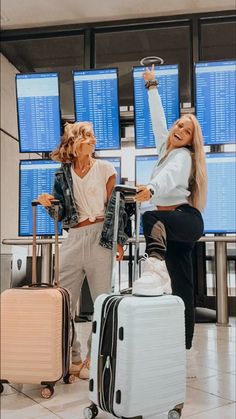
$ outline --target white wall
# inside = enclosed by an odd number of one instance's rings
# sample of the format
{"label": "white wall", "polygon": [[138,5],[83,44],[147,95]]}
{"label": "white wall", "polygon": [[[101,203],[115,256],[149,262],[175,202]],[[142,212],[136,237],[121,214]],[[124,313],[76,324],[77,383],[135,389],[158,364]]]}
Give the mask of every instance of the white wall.
{"label": "white wall", "polygon": [[[7,134],[3,133],[2,129],[17,138],[18,137],[17,130],[16,100],[15,93],[15,75],[17,71],[14,66],[10,64],[6,58],[1,54],[1,121],[1,240],[4,238],[17,237],[18,215],[18,163],[19,157],[18,146],[18,142],[12,138]],[[3,246],[1,242],[1,253],[10,253],[10,246]]]}
{"label": "white wall", "polygon": [[[19,170],[19,160],[25,158],[32,158],[35,156],[29,154],[19,153],[19,144],[17,140],[18,136],[17,123],[16,100],[15,85],[15,74],[17,73],[17,69],[1,54],[0,58],[1,62],[1,135],[0,139],[1,145],[1,215],[0,220],[1,242],[0,253],[11,253],[11,246],[2,245],[2,240],[5,238],[17,238],[18,234],[18,210],[19,192],[18,188]],[[17,139],[12,138],[11,135],[16,138]]]}

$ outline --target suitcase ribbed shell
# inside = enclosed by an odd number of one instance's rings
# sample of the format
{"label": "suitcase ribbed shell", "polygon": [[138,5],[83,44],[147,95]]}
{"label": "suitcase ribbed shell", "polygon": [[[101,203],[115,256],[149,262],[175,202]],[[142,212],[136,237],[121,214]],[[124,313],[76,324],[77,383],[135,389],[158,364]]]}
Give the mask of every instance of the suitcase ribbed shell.
{"label": "suitcase ribbed shell", "polygon": [[16,383],[28,383],[37,384],[43,382],[58,381],[62,375],[62,327],[63,323],[62,312],[62,294],[56,289],[46,289],[40,288],[36,289],[24,288],[10,289],[3,292],[1,296],[1,379]]}

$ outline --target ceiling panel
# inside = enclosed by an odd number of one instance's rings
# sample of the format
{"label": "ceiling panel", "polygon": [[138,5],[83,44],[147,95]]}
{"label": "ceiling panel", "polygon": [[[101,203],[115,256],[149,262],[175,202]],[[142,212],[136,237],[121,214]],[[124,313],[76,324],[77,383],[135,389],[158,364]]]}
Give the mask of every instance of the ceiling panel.
{"label": "ceiling panel", "polygon": [[100,0],[95,2],[95,0],[41,0],[36,2],[31,0],[1,0],[1,23],[2,29],[11,29],[72,24],[82,24],[91,22],[95,22],[154,17],[175,15],[179,14],[208,12],[230,10],[235,10],[235,0],[173,0],[164,1],[156,0],[150,0],[146,2],[143,0]]}

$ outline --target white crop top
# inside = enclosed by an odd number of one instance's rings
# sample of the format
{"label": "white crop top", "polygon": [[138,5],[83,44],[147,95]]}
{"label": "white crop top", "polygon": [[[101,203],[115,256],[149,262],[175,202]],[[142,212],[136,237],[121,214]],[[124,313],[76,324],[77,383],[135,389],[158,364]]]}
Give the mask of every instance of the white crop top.
{"label": "white crop top", "polygon": [[175,205],[184,203],[188,203],[189,197],[190,196],[189,183],[192,167],[192,163],[191,152],[187,148],[183,147],[172,150],[164,160],[162,160],[166,151],[166,142],[169,135],[164,112],[160,97],[157,89],[149,89],[148,92],[149,105],[152,123],[152,126],[156,144],[157,152],[159,155],[159,163],[154,167],[149,184],[154,189],[154,195],[150,202],[154,206],[158,205],[163,206]]}
{"label": "white crop top", "polygon": [[105,208],[107,201],[107,194],[106,185],[108,180],[112,175],[117,174],[116,171],[111,163],[107,161],[97,159],[87,174],[82,178],[77,175],[71,164],[71,172],[73,184],[73,190],[76,206],[78,212],[79,218],[79,223],[87,219],[92,222],[99,218],[104,218],[105,212]]}

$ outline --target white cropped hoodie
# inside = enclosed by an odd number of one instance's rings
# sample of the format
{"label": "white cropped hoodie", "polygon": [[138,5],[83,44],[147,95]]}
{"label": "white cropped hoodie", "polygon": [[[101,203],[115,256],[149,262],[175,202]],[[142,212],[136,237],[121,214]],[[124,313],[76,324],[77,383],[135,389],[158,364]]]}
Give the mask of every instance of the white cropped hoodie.
{"label": "white cropped hoodie", "polygon": [[190,194],[189,187],[189,181],[191,173],[192,161],[190,150],[184,147],[172,150],[164,160],[162,161],[166,151],[167,139],[169,135],[164,112],[160,97],[157,89],[149,89],[148,93],[148,97],[151,116],[152,126],[156,144],[157,152],[159,156],[159,160],[152,173],[150,181],[148,185],[154,190],[154,194],[150,202],[151,205],[156,206],[158,205],[163,206],[175,205],[183,203],[188,203],[188,198]]}

